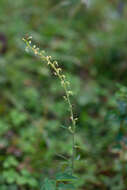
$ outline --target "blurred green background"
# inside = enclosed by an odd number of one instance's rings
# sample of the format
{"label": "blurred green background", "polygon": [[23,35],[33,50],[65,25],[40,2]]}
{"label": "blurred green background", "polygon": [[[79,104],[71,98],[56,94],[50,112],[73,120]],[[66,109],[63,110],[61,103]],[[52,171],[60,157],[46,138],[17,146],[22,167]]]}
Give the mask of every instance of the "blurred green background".
{"label": "blurred green background", "polygon": [[119,93],[119,85],[127,85],[127,9],[126,2],[123,1],[107,0],[36,0],[0,0],[0,190],[40,190],[43,179],[47,176],[52,176],[64,166],[63,158],[58,157],[60,153],[69,159],[71,152],[71,140],[69,135],[61,126],[68,126],[69,122],[67,107],[62,97],[64,93],[58,81],[53,75],[48,67],[35,57],[24,50],[25,46],[21,39],[25,36],[33,35],[33,42],[59,62],[71,84],[74,95],[72,99],[75,116],[78,117],[76,143],[79,148],[77,148],[77,156],[81,158],[75,164],[75,171],[79,179],[76,184],[78,190],[127,190],[127,148],[126,144],[127,132],[127,118],[126,87],[120,87]]}

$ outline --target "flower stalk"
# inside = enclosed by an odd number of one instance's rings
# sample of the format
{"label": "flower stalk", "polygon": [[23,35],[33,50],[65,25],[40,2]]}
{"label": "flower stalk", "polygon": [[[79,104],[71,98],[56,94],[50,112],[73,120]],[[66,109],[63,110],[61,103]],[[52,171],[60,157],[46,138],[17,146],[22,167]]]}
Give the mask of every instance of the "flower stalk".
{"label": "flower stalk", "polygon": [[24,38],[23,39],[26,45],[26,51],[28,52],[30,50],[43,61],[46,61],[47,65],[49,65],[52,69],[54,71],[54,75],[58,77],[65,92],[65,94],[64,98],[68,105],[69,110],[70,114],[71,126],[68,127],[68,129],[72,136],[72,148],[71,165],[71,170],[73,174],[74,168],[75,152],[75,140],[76,126],[76,122],[77,118],[74,118],[74,115],[72,106],[70,98],[71,95],[73,95],[73,93],[70,89],[70,84],[67,80],[65,75],[62,73],[62,69],[59,66],[57,61],[53,61],[51,56],[46,56],[44,51],[40,51],[38,47],[35,46],[37,45],[32,45],[31,41],[32,37],[31,35],[30,37]]}

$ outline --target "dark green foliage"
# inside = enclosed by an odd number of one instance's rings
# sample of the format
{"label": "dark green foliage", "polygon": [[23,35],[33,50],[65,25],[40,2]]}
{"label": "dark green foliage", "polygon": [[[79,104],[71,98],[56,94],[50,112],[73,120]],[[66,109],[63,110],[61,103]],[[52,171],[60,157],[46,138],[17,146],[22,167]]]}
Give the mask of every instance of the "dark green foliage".
{"label": "dark green foliage", "polygon": [[72,185],[72,181],[76,180],[77,178],[69,173],[65,172],[64,173],[60,173],[56,174],[56,178],[53,180],[51,180],[47,178],[45,179],[41,188],[41,190],[62,190],[66,189],[70,190],[72,189],[74,190],[75,188],[73,184]]}
{"label": "dark green foliage", "polygon": [[59,181],[64,181],[62,182],[67,181],[72,181],[78,179],[76,177],[72,175],[65,172],[63,173],[58,173],[56,176],[56,180]]}
{"label": "dark green foliage", "polygon": [[[127,118],[127,79],[126,72],[127,68],[126,64],[127,56],[127,24],[126,20],[127,8],[125,2],[123,14],[119,14],[117,1],[99,0],[93,1],[88,5],[79,0],[67,0],[63,1],[53,0],[12,0],[1,0],[0,3],[0,96],[0,190],[55,190],[56,186],[56,182],[48,179],[44,180],[46,176],[56,181],[55,175],[57,171],[63,170],[64,173],[69,170],[71,151],[71,140],[66,130],[70,123],[67,107],[62,97],[64,93],[58,81],[48,67],[38,59],[29,53],[24,51],[25,46],[22,41],[22,37],[26,35],[32,35],[35,43],[49,55],[59,62],[65,72],[74,92],[73,105],[78,122],[76,142],[77,146],[76,150],[78,158],[75,162],[75,171],[78,179],[74,181],[76,190],[109,190],[126,190],[127,186]],[[56,187],[60,190],[74,188],[70,182],[60,181]]]}
{"label": "dark green foliage", "polygon": [[56,190],[56,186],[55,181],[51,180],[50,180],[46,178],[44,181],[43,188],[42,186],[41,190]]}

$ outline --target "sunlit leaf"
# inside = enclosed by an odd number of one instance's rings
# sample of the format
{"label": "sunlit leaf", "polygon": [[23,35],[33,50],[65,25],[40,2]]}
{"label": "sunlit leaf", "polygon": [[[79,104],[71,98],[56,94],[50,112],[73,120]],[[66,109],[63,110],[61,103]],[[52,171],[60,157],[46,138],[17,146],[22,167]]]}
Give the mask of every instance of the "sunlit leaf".
{"label": "sunlit leaf", "polygon": [[70,174],[66,173],[60,173],[56,174],[56,180],[59,181],[70,181],[78,179],[74,176]]}

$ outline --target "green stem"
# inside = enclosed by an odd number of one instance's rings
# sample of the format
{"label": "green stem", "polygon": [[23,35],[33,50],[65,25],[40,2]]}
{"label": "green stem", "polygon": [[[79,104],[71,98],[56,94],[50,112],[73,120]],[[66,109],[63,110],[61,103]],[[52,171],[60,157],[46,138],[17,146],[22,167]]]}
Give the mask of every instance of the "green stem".
{"label": "green stem", "polygon": [[72,175],[74,170],[74,166],[75,154],[75,133],[73,133],[72,136],[72,169],[71,167],[72,171]]}

